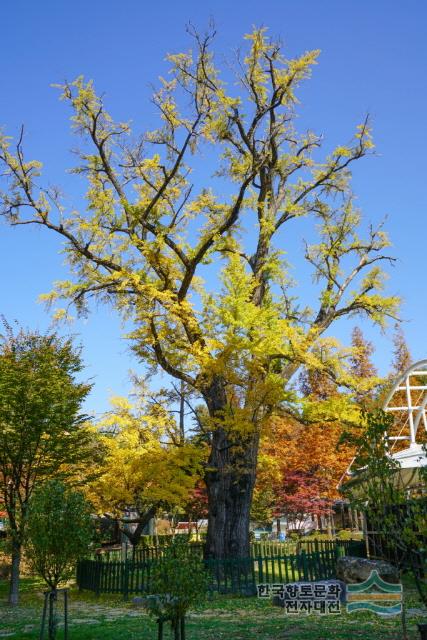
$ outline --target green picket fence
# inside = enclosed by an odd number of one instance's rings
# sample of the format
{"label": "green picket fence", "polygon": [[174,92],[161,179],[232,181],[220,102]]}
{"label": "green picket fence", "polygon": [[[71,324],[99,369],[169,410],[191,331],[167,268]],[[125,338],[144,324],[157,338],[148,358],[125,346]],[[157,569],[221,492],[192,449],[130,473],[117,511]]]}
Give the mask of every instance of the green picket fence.
{"label": "green picket fence", "polygon": [[[253,556],[249,558],[237,559],[205,560],[205,566],[210,575],[210,591],[247,595],[254,595],[257,583],[274,582],[292,582],[300,580],[311,581],[334,578],[337,558],[346,554],[345,545],[338,544],[332,545],[323,545],[316,551],[307,552],[303,550],[296,554],[288,554],[264,556]],[[79,588],[93,591],[98,594],[104,593],[121,594],[126,598],[131,594],[150,594],[150,574],[154,563],[162,562],[162,557],[142,560],[133,560],[117,561],[106,559],[87,559],[79,562],[77,570],[77,581]]]}
{"label": "green picket fence", "polygon": [[[302,540],[296,541],[277,542],[273,541],[256,541],[251,543],[250,550],[251,557],[256,558],[260,557],[267,558],[299,554],[303,551],[310,554],[325,551],[332,551],[338,546],[342,555],[352,555],[360,557],[366,555],[365,542],[361,540],[338,540],[334,539],[326,540]],[[143,545],[133,549],[129,545],[124,553],[122,549],[106,550],[99,554],[93,555],[92,559],[99,558],[114,562],[123,561],[125,554],[128,560],[139,563],[163,558],[167,546],[164,540],[161,545]],[[187,545],[188,552],[203,558],[203,542],[192,542]]]}
{"label": "green picket fence", "polygon": [[297,554],[299,550],[297,542],[292,540],[283,542],[275,541],[264,540],[260,541],[255,541],[251,542],[251,557],[266,557],[286,555],[293,554]]}
{"label": "green picket fence", "polygon": [[344,555],[351,555],[362,556],[366,554],[366,546],[363,540],[313,539],[306,540],[301,539],[297,541],[276,542],[278,541],[259,541],[251,543],[251,555],[256,557],[260,556],[265,557],[277,556],[289,554],[298,554],[302,551],[309,553],[316,553],[322,551],[330,551],[338,547],[344,551]]}
{"label": "green picket fence", "polygon": [[297,544],[299,545],[298,550],[305,550],[308,554],[322,550],[332,550],[337,546],[340,550],[341,555],[347,555],[361,557],[366,557],[366,544],[364,540],[357,539],[341,540],[332,539],[328,540],[316,540],[318,539],[306,540],[302,539]]}
{"label": "green picket fence", "polygon": [[[125,558],[130,561],[140,563],[163,558],[168,545],[164,544],[150,546],[146,545],[136,547],[134,550],[130,544],[124,549],[113,549],[99,550],[91,556],[91,559],[99,559],[104,561],[117,562],[124,561]],[[203,557],[203,543],[189,543],[187,546],[188,553],[194,554],[201,558]]]}

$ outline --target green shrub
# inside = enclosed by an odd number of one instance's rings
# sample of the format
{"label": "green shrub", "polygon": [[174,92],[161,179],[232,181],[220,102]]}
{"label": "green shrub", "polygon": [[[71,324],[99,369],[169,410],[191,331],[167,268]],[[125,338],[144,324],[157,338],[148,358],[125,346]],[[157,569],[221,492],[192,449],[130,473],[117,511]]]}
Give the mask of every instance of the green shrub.
{"label": "green shrub", "polygon": [[170,620],[175,633],[175,637],[179,637],[179,625],[191,606],[205,598],[208,589],[209,579],[202,560],[194,554],[189,554],[187,550],[188,542],[177,536],[169,547],[165,549],[164,557],[160,560],[153,562],[153,567],[151,573],[150,590],[154,594],[146,599],[146,607],[148,612],[158,618],[166,618]]}
{"label": "green shrub", "polygon": [[354,531],[350,529],[343,529],[338,532],[336,538],[340,540],[359,540],[363,539],[363,533],[359,531]]}
{"label": "green shrub", "polygon": [[301,535],[297,532],[292,531],[288,533],[287,538],[288,541],[297,541],[301,539]]}

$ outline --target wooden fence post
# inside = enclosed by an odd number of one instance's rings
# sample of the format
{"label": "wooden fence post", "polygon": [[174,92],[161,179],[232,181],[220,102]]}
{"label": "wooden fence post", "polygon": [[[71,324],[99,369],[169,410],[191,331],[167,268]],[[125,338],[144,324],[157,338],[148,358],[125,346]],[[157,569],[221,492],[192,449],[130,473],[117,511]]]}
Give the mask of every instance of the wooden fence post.
{"label": "wooden fence post", "polygon": [[123,578],[123,597],[126,602],[128,600],[129,590],[129,562],[127,558],[126,559],[124,563],[124,570],[122,574]]}
{"label": "wooden fence post", "polygon": [[95,568],[95,592],[97,596],[99,596],[101,592],[102,573],[103,569],[103,564],[101,560],[96,563]]}
{"label": "wooden fence post", "polygon": [[308,569],[306,552],[303,549],[301,552],[302,567],[303,571],[304,580],[310,580],[310,576],[308,574]]}
{"label": "wooden fence post", "polygon": [[258,579],[261,584],[263,581],[263,569],[262,562],[263,560],[261,556],[260,555],[257,559],[258,565]]}
{"label": "wooden fence post", "polygon": [[68,640],[68,589],[64,589],[63,593],[64,597],[64,640]]}

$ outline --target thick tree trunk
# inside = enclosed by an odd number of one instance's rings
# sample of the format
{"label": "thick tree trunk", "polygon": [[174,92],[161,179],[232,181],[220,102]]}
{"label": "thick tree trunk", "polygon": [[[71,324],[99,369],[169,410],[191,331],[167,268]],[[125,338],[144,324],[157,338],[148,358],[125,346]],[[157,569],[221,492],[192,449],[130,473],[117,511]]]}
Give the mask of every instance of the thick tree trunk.
{"label": "thick tree trunk", "polygon": [[19,584],[20,574],[21,552],[21,544],[15,540],[12,543],[12,559],[11,572],[9,593],[9,597],[8,601],[10,605],[14,606],[18,605],[19,601]]}
{"label": "thick tree trunk", "polygon": [[[256,466],[258,447],[258,436],[255,429],[250,435],[231,435],[221,426],[220,417],[212,433],[210,457],[208,463],[208,470],[205,476],[207,488],[209,508],[207,537],[204,556],[215,558],[250,557],[249,535],[250,511],[256,475]],[[225,392],[220,380],[215,379],[205,397],[211,417],[218,418],[226,406]]]}
{"label": "thick tree trunk", "polygon": [[227,471],[222,465],[218,465],[218,470],[207,473],[206,479],[208,490],[209,505],[208,528],[205,552],[207,557],[222,558],[239,557],[246,558],[250,556],[249,535],[250,512],[255,475],[255,468],[244,473],[240,472]]}

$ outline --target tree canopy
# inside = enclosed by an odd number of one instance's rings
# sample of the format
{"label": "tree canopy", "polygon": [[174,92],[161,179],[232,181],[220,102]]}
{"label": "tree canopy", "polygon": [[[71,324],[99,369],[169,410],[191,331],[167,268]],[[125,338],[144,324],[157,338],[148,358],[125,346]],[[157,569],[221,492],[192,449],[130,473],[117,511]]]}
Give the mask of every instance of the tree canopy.
{"label": "tree canopy", "polygon": [[258,473],[254,496],[252,515],[254,519],[263,523],[271,521],[273,517],[286,517],[288,528],[300,528],[308,515],[315,516],[329,515],[333,501],[340,497],[337,487],[355,454],[354,447],[348,444],[339,446],[343,431],[343,421],[347,422],[347,429],[352,430],[353,425],[360,417],[359,407],[352,407],[347,400],[347,408],[342,399],[338,398],[341,404],[332,405],[325,400],[329,415],[335,411],[337,419],[333,420],[321,419],[325,415],[321,408],[315,416],[318,421],[305,423],[289,416],[277,416],[272,420],[268,434],[261,438]]}
{"label": "tree canopy", "polygon": [[[98,425],[100,443],[103,450],[103,458],[96,470],[96,477],[86,485],[87,496],[98,512],[120,520],[122,528],[133,544],[137,544],[143,531],[149,520],[162,511],[185,506],[202,471],[202,462],[206,454],[205,448],[187,439],[176,443],[174,430],[177,426],[170,414],[158,403],[151,407],[146,398],[140,397],[133,404],[125,398],[113,398],[113,410],[107,414]],[[126,512],[133,514],[125,517]]]}

